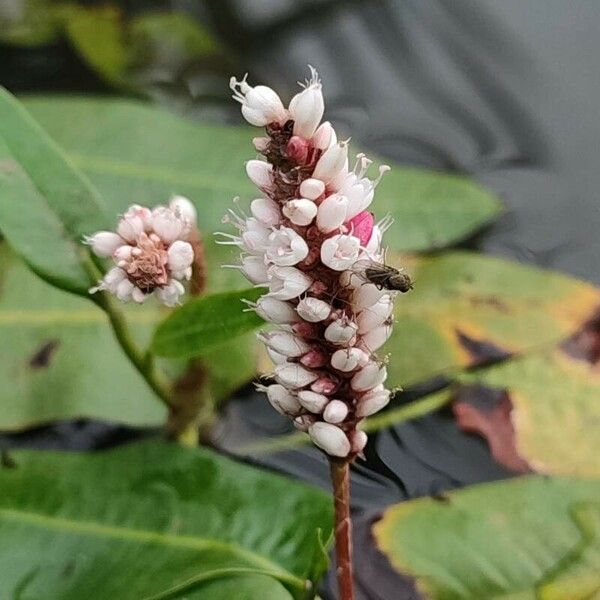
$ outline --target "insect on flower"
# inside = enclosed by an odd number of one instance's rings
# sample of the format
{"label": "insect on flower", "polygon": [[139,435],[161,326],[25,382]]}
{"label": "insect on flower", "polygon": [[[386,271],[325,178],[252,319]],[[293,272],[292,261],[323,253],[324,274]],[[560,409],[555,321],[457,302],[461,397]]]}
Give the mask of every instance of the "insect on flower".
{"label": "insect on flower", "polygon": [[408,274],[404,273],[393,267],[383,264],[374,264],[364,269],[364,274],[366,278],[380,289],[384,289],[392,291],[399,291],[404,294],[413,288],[412,280]]}

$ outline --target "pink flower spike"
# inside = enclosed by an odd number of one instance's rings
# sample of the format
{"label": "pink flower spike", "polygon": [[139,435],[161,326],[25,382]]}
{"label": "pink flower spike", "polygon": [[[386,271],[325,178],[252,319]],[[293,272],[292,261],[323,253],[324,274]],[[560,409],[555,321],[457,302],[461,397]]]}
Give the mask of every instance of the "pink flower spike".
{"label": "pink flower spike", "polygon": [[371,238],[374,225],[374,219],[373,214],[368,211],[363,211],[350,220],[347,225],[351,234],[359,239],[361,246],[365,247]]}

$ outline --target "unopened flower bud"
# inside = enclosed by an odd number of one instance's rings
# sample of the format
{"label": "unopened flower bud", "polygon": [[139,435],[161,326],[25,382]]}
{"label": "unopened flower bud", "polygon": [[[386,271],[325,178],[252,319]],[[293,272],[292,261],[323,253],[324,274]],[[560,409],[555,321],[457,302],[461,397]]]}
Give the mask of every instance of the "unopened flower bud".
{"label": "unopened flower bud", "polygon": [[345,221],[348,202],[346,197],[336,194],[332,194],[325,199],[318,207],[317,220],[317,226],[322,233],[329,233],[339,228]]}
{"label": "unopened flower bud", "polygon": [[301,196],[308,199],[315,200],[319,198],[323,194],[325,190],[325,186],[324,182],[318,179],[310,178],[303,181],[300,185],[299,189]]}
{"label": "unopened flower bud", "polygon": [[312,200],[302,198],[288,201],[283,207],[282,212],[290,221],[296,225],[303,226],[309,225],[317,214],[317,207]]}
{"label": "unopened flower bud", "polygon": [[331,357],[331,366],[341,372],[349,372],[354,370],[359,367],[366,365],[369,359],[368,355],[361,349],[353,347],[354,348],[347,348],[338,350],[333,353]]}
{"label": "unopened flower bud", "polygon": [[248,122],[255,126],[262,127],[272,123],[283,123],[287,117],[287,113],[278,95],[270,88],[262,85],[251,87],[246,81],[246,75],[239,83],[234,76],[230,80],[230,88],[234,91],[233,98],[242,104],[241,109],[243,115]]}
{"label": "unopened flower bud", "polygon": [[270,347],[266,346],[266,351],[270,359],[274,365],[279,365],[288,362],[288,357],[283,355],[276,352]]}
{"label": "unopened flower bud", "polygon": [[263,198],[258,198],[253,200],[250,206],[251,213],[257,220],[270,227],[278,225],[280,221],[280,213],[278,204],[271,199]]}
{"label": "unopened flower bud", "polygon": [[112,256],[117,249],[125,243],[123,238],[116,233],[108,231],[100,231],[90,236],[86,236],[84,239],[84,243],[88,244],[97,256],[104,258]]}
{"label": "unopened flower bud", "polygon": [[289,105],[289,112],[291,117],[294,121],[294,134],[307,139],[311,138],[315,132],[321,120],[324,110],[324,101],[320,82],[316,71],[311,68],[311,79],[305,89],[293,97]]}
{"label": "unopened flower bud", "polygon": [[144,221],[139,216],[131,216],[129,217],[123,217],[119,222],[117,226],[117,232],[119,236],[128,242],[133,243],[135,242],[140,234],[145,231]]}
{"label": "unopened flower bud", "polygon": [[317,379],[317,374],[309,370],[298,364],[290,363],[289,364],[279,365],[275,368],[275,379],[281,384],[289,388],[295,389],[305,387]]}
{"label": "unopened flower bud", "polygon": [[382,388],[380,389],[377,388],[370,391],[359,399],[356,411],[356,415],[361,418],[370,416],[378,412],[388,404],[390,400],[390,391]]}
{"label": "unopened flower bud", "polygon": [[195,225],[197,221],[197,212],[193,203],[186,197],[176,195],[178,196],[173,196],[169,202],[169,208],[178,216],[190,225]]}
{"label": "unopened flower bud", "polygon": [[333,456],[342,457],[346,457],[349,453],[351,449],[349,440],[343,430],[336,426],[325,422],[315,422],[309,429],[309,434],[314,443],[328,454]]}
{"label": "unopened flower bud", "polygon": [[157,295],[162,302],[168,307],[173,307],[179,304],[181,296],[185,293],[185,289],[179,281],[173,279],[169,284],[156,290]]}
{"label": "unopened flower bud", "polygon": [[349,221],[347,222],[347,226],[351,234],[359,239],[362,246],[366,246],[371,238],[374,225],[374,218],[371,212],[363,211],[355,216]]}
{"label": "unopened flower bud", "polygon": [[285,152],[288,158],[298,164],[305,164],[308,157],[309,147],[309,143],[305,138],[295,135],[289,139]]}
{"label": "unopened flower bud", "polygon": [[161,206],[159,206],[152,211],[152,226],[155,234],[159,236],[161,240],[169,244],[180,238],[185,228],[185,224],[183,220],[174,213],[171,209]]}
{"label": "unopened flower bud", "polygon": [[374,362],[369,363],[354,375],[351,381],[351,386],[354,391],[365,391],[370,390],[385,381],[387,374],[386,366],[381,366]]}
{"label": "unopened flower bud", "polygon": [[126,279],[117,284],[115,290],[115,294],[118,299],[123,302],[128,302],[131,298],[135,285]]}
{"label": "unopened flower bud", "polygon": [[272,178],[272,166],[268,163],[254,159],[248,161],[246,164],[246,173],[251,180],[260,190],[267,191],[271,189],[273,181]]}
{"label": "unopened flower bud", "polygon": [[314,147],[323,150],[327,150],[331,146],[338,142],[335,131],[329,121],[326,121],[319,126],[315,132],[311,140]]}
{"label": "unopened flower bud", "polygon": [[358,454],[362,452],[366,446],[368,440],[368,436],[364,431],[360,430],[355,430],[350,434],[351,442],[351,448],[352,452]]}
{"label": "unopened flower bud", "polygon": [[294,267],[285,267],[273,266],[268,269],[269,281],[269,296],[281,300],[289,300],[297,297],[304,293],[311,285],[312,279],[307,275]]}
{"label": "unopened flower bud", "polygon": [[252,143],[255,149],[259,152],[266,152],[269,146],[270,141],[268,137],[260,136],[262,137],[253,137]]}
{"label": "unopened flower bud", "polygon": [[266,283],[269,279],[267,272],[267,267],[264,262],[264,259],[258,256],[247,256],[242,258],[241,265],[241,271],[248,280],[255,284],[261,284]]}
{"label": "unopened flower bud", "polygon": [[331,310],[331,306],[329,303],[314,297],[306,297],[300,301],[296,307],[296,311],[301,318],[309,322],[314,323],[322,321],[329,317]]}
{"label": "unopened flower bud", "polygon": [[277,324],[290,324],[296,322],[298,319],[297,315],[294,309],[289,303],[266,296],[262,296],[257,302],[255,306],[255,312],[266,321]]}
{"label": "unopened flower bud", "polygon": [[327,183],[336,177],[342,170],[346,164],[348,148],[347,142],[342,141],[327,149],[317,162],[313,172],[312,177]]}
{"label": "unopened flower bud", "polygon": [[327,354],[324,350],[317,348],[311,348],[307,353],[303,355],[300,361],[302,364],[310,368],[317,368],[325,366],[328,362],[329,358]]}
{"label": "unopened flower bud", "polygon": [[316,414],[320,414],[328,403],[329,399],[325,395],[307,390],[303,390],[298,393],[298,399],[301,405],[307,410]]}
{"label": "unopened flower bud", "polygon": [[319,333],[319,329],[316,325],[307,322],[301,321],[302,322],[296,323],[292,326],[292,330],[298,335],[305,339],[314,339],[318,337]]}
{"label": "unopened flower bud", "polygon": [[393,303],[392,299],[389,295],[385,295],[377,302],[371,306],[362,310],[356,318],[358,326],[358,334],[364,334],[380,326],[385,323],[393,312]]}
{"label": "unopened flower bud", "polygon": [[189,279],[191,275],[191,268],[194,258],[194,252],[192,246],[187,242],[180,240],[176,240],[169,248],[168,253],[168,264],[173,276],[178,279]]}
{"label": "unopened flower bud", "polygon": [[283,386],[279,384],[271,384],[266,389],[266,393],[270,403],[280,414],[295,415],[300,411],[300,405],[296,396],[292,394]]}
{"label": "unopened flower bud", "polygon": [[374,352],[384,345],[391,335],[392,331],[392,326],[386,323],[370,331],[362,336],[359,343],[360,347],[364,349],[368,352]]}
{"label": "unopened flower bud", "polygon": [[376,285],[369,283],[365,283],[359,283],[353,293],[352,302],[356,310],[361,310],[365,308],[370,307],[377,303],[381,298],[387,295],[387,292],[383,289],[379,289]]}
{"label": "unopened flower bud", "polygon": [[327,395],[333,394],[339,387],[339,382],[334,380],[329,377],[320,377],[311,384],[311,390],[317,393]]}
{"label": "unopened flower bud", "polygon": [[329,423],[336,424],[342,423],[348,414],[348,409],[347,405],[343,402],[339,400],[333,400],[328,403],[323,412],[323,419]]}
{"label": "unopened flower bud", "polygon": [[325,340],[337,345],[345,345],[350,343],[354,338],[357,332],[358,326],[354,322],[343,319],[337,319],[328,325],[324,333]]}
{"label": "unopened flower bud", "polygon": [[309,350],[309,346],[302,340],[292,333],[283,331],[277,331],[273,332],[260,332],[257,337],[269,347],[278,353],[291,358],[301,356]]}
{"label": "unopened flower bud", "polygon": [[334,270],[339,271],[343,271],[349,269],[357,261],[360,251],[360,242],[358,238],[349,235],[339,234],[326,239],[321,246],[321,259],[324,264]]}

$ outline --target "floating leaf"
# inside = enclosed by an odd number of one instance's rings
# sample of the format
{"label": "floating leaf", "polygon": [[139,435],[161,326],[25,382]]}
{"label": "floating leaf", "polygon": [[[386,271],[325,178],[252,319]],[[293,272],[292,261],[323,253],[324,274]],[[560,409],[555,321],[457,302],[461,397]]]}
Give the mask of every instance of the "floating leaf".
{"label": "floating leaf", "polygon": [[264,292],[254,288],[239,291],[228,292],[192,299],[169,315],[157,328],[152,343],[152,349],[156,355],[173,358],[191,358],[202,354],[236,337],[259,327],[264,322],[253,310],[247,310],[247,306],[243,304],[243,300],[255,301]]}
{"label": "floating leaf", "polygon": [[[388,509],[374,528],[377,545],[400,573],[415,578],[417,587],[426,598],[442,600],[519,598],[525,600],[540,598],[547,600],[582,600],[594,597],[600,590],[600,539],[597,524],[600,518],[600,482],[571,479],[553,479],[537,476],[528,476],[514,480],[477,486],[448,494],[440,499],[425,498],[404,503]],[[567,581],[571,584],[565,596],[558,593]],[[594,523],[592,534],[583,518]]]}
{"label": "floating leaf", "polygon": [[[201,227],[208,233],[223,227],[220,222],[233,196],[255,197],[256,191],[244,174],[243,165],[254,153],[249,140],[257,134],[255,129],[190,122],[158,109],[128,101],[114,100],[59,98],[27,100],[27,106],[76,163],[105,194],[115,214],[133,201],[149,204],[159,203],[174,192],[189,196],[198,205]],[[386,238],[387,245],[396,250],[424,250],[451,244],[473,232],[499,212],[499,204],[488,192],[467,178],[428,171],[395,166],[378,189],[373,207],[377,214],[391,213],[397,223]]]}
{"label": "floating leaf", "polygon": [[323,564],[315,562],[320,551],[318,531],[331,532],[331,507],[327,495],[310,487],[229,460],[207,450],[187,449],[171,444],[150,441],[96,454],[72,454],[53,452],[16,452],[11,456],[17,467],[0,469],[0,528],[3,541],[0,557],[0,598],[26,597],[63,600],[88,597],[99,600],[180,597],[211,600],[231,598],[287,600],[306,598],[311,583],[307,577],[323,575]]}

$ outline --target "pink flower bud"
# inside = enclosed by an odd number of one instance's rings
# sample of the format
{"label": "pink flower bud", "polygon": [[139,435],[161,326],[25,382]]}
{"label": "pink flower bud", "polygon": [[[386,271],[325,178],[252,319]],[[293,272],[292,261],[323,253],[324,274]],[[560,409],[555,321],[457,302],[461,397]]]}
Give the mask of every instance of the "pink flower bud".
{"label": "pink flower bud", "polygon": [[351,449],[349,440],[343,430],[336,426],[325,422],[315,422],[309,429],[309,434],[314,443],[328,454],[334,456],[341,457],[345,457],[349,454]]}
{"label": "pink flower bud", "polygon": [[298,164],[305,164],[308,156],[309,148],[309,142],[305,139],[294,134],[287,143],[285,154],[286,153],[287,157]]}
{"label": "pink flower bud", "polygon": [[282,227],[272,232],[268,237],[268,241],[265,250],[265,255],[267,260],[278,266],[292,266],[302,261],[308,254],[308,246],[305,240],[292,229],[286,227]]}
{"label": "pink flower bud", "polygon": [[354,370],[359,367],[366,365],[369,359],[368,355],[362,350],[358,348],[348,348],[346,349],[341,349],[334,352],[331,357],[331,364],[333,368],[343,372],[349,372]]}
{"label": "pink flower bud", "polygon": [[189,278],[191,275],[191,266],[194,259],[194,252],[192,246],[188,242],[177,240],[172,243],[168,250],[168,265],[173,277],[177,279]]}
{"label": "pink flower bud", "polygon": [[291,358],[301,356],[309,350],[308,344],[290,332],[278,331],[274,332],[260,332],[257,337],[266,345],[278,353]]}
{"label": "pink flower bud", "polygon": [[278,225],[281,219],[279,207],[277,203],[270,199],[264,198],[258,198],[253,200],[250,206],[251,213],[257,220],[270,227]]}
{"label": "pink flower bud", "polygon": [[107,231],[100,231],[90,236],[86,236],[84,239],[84,243],[88,244],[96,255],[104,258],[112,256],[117,249],[125,243],[123,238],[116,233]]}
{"label": "pink flower bud", "polygon": [[266,296],[262,296],[257,302],[255,306],[255,312],[266,321],[277,324],[290,324],[297,321],[298,317],[294,309],[289,303]]}
{"label": "pink flower bud", "polygon": [[305,339],[314,339],[318,337],[319,333],[319,328],[311,323],[304,322],[295,323],[292,327],[292,330],[298,335]]}
{"label": "pink flower bud", "polygon": [[267,272],[267,267],[264,263],[264,259],[258,256],[247,256],[242,258],[241,265],[241,271],[248,280],[255,284],[261,284],[266,283],[269,279]]}
{"label": "pink flower bud", "polygon": [[331,378],[327,377],[320,377],[311,384],[311,390],[316,393],[328,395],[333,394],[339,387],[339,382],[335,381]]}
{"label": "pink flower bud", "polygon": [[279,384],[272,384],[267,387],[266,390],[267,397],[272,406],[281,414],[288,415],[296,415],[300,410],[300,405],[297,398],[292,394],[283,386]]}
{"label": "pink flower bud", "polygon": [[155,233],[161,240],[167,244],[171,244],[183,234],[185,223],[170,209],[165,207],[159,206],[152,211],[152,227]]}
{"label": "pink flower bud", "polygon": [[290,102],[289,107],[290,116],[294,121],[294,134],[302,137],[308,139],[312,137],[321,120],[324,110],[324,101],[320,82],[316,71],[311,68],[311,79],[303,91],[295,95]]}
{"label": "pink flower bud", "polygon": [[313,297],[306,297],[299,302],[296,308],[296,311],[301,318],[312,323],[320,322],[328,318],[331,311],[331,307],[329,303]]}
{"label": "pink flower bud", "polygon": [[348,414],[348,409],[347,405],[343,402],[339,400],[333,400],[328,403],[323,412],[323,419],[329,423],[336,424],[342,423]]}
{"label": "pink flower bud", "polygon": [[131,216],[127,217],[123,217],[119,222],[117,228],[117,232],[119,236],[128,242],[135,243],[139,235],[145,231],[144,221],[139,216]]}
{"label": "pink flower bud", "polygon": [[356,318],[358,326],[358,334],[364,334],[384,324],[393,312],[393,303],[392,299],[389,295],[385,295],[373,305],[361,311]]}
{"label": "pink flower bud", "polygon": [[356,415],[359,417],[367,417],[372,415],[384,408],[390,402],[390,391],[382,388],[377,388],[370,391],[360,398],[357,406]]}
{"label": "pink flower bud", "polygon": [[354,339],[358,329],[358,326],[353,322],[346,319],[337,319],[328,325],[324,333],[325,340],[337,345],[347,345]]}
{"label": "pink flower bud", "polygon": [[272,166],[268,163],[256,159],[250,160],[246,163],[246,172],[251,181],[260,189],[268,192],[272,187],[273,182],[272,177]]}
{"label": "pink flower bud", "polygon": [[351,381],[351,386],[354,391],[366,391],[371,389],[384,382],[387,376],[387,371],[385,367],[374,362],[369,363],[354,375]]}
{"label": "pink flower bud", "polygon": [[137,252],[136,248],[132,246],[128,245],[123,245],[116,249],[113,255],[113,259],[117,265],[123,268],[126,268],[133,256],[134,252]]}
{"label": "pink flower bud", "polygon": [[282,212],[290,221],[296,225],[303,226],[309,225],[313,220],[317,213],[317,207],[312,200],[302,198],[288,201],[283,207]]}
{"label": "pink flower bud", "polygon": [[358,259],[360,252],[360,240],[354,236],[339,234],[326,239],[321,246],[321,259],[324,264],[334,270],[339,271],[343,271],[349,269]]}
{"label": "pink flower bud", "polygon": [[316,348],[311,348],[299,361],[304,365],[310,368],[317,368],[325,366],[328,362],[329,358],[327,354],[324,350]]}
{"label": "pink flower bud", "polygon": [[346,164],[348,148],[347,142],[342,141],[327,149],[316,164],[312,177],[327,183],[336,177],[342,170]]}
{"label": "pink flower bud", "polygon": [[252,139],[252,143],[255,149],[259,152],[264,152],[268,149],[270,141],[268,137],[255,137]]}
{"label": "pink flower bud", "polygon": [[301,196],[308,199],[315,200],[319,198],[323,194],[325,190],[325,184],[319,179],[310,178],[303,181],[300,185],[299,189]]}
{"label": "pink flower bud", "polygon": [[309,370],[298,364],[292,363],[285,364],[276,366],[275,371],[275,379],[281,384],[288,388],[295,389],[305,387],[317,379],[317,374]]}
{"label": "pink flower bud", "polygon": [[372,213],[367,211],[363,211],[348,221],[347,225],[351,234],[359,239],[362,246],[366,246],[371,238],[374,225],[374,219]]}
{"label": "pink flower bud", "polygon": [[174,307],[180,303],[180,297],[185,293],[185,289],[179,281],[172,279],[167,285],[162,288],[157,289],[156,293],[158,298],[168,307]]}
{"label": "pink flower bud", "polygon": [[352,452],[358,454],[362,452],[366,446],[368,440],[368,436],[364,431],[360,430],[355,430],[350,434],[351,442],[351,448]]}
{"label": "pink flower bud", "polygon": [[308,289],[312,283],[312,279],[300,270],[293,267],[285,267],[273,266],[268,269],[269,281],[269,296],[281,300],[289,300],[298,297]]}
{"label": "pink flower bud", "polygon": [[384,345],[391,335],[392,331],[392,326],[388,324],[384,324],[370,331],[361,337],[359,342],[359,346],[369,352],[374,352]]}
{"label": "pink flower bud", "polygon": [[188,225],[195,225],[197,221],[197,212],[193,203],[187,197],[176,195],[178,196],[173,196],[169,202],[169,207],[175,214],[177,216],[185,221]]}
{"label": "pink flower bud", "polygon": [[301,405],[307,410],[313,413],[319,414],[323,411],[329,400],[326,396],[307,390],[303,390],[298,393],[298,399]]}
{"label": "pink flower bud", "polygon": [[239,83],[234,76],[230,80],[230,88],[234,91],[233,98],[241,103],[242,114],[249,123],[255,126],[263,127],[271,123],[283,123],[287,117],[287,113],[278,95],[269,87],[260,85],[253,87],[246,83],[246,75]]}
{"label": "pink flower bud", "polygon": [[346,197],[336,194],[332,194],[325,199],[318,207],[317,220],[317,227],[324,233],[329,233],[339,228],[344,222],[346,218],[346,211],[348,202]]}
{"label": "pink flower bud", "polygon": [[319,126],[315,132],[311,140],[314,147],[321,150],[326,150],[337,142],[336,132],[328,120]]}

